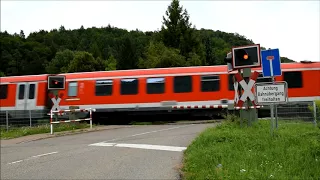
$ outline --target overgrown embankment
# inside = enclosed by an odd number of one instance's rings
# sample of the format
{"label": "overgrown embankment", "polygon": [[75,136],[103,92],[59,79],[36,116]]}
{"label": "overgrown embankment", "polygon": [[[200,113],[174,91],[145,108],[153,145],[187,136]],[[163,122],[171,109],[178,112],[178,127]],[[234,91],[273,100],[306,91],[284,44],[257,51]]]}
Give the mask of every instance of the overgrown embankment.
{"label": "overgrown embankment", "polygon": [[207,129],[185,150],[184,166],[182,170],[184,179],[265,179],[320,179],[320,129],[309,123],[299,122],[279,122],[279,126],[272,137],[270,131],[270,121],[262,120],[255,123],[250,127],[240,127],[238,119],[234,119],[233,123],[229,120],[214,128]]}

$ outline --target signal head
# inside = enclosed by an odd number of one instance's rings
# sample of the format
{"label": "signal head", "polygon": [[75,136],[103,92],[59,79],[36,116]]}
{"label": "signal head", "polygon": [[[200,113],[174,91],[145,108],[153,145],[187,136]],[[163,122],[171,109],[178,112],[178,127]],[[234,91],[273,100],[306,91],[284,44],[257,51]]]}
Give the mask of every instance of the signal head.
{"label": "signal head", "polygon": [[237,60],[248,60],[249,59],[249,55],[247,51],[244,49],[236,49],[235,52],[235,56]]}
{"label": "signal head", "polygon": [[227,72],[229,72],[233,71],[232,60],[232,52],[229,52],[225,58],[224,57],[224,61],[227,65]]}
{"label": "signal head", "polygon": [[254,44],[256,45],[251,45],[240,47],[238,47],[232,48],[232,52],[234,56],[233,56],[232,60],[234,69],[238,69],[255,67],[259,67],[261,66],[260,45],[258,44]]}
{"label": "signal head", "polygon": [[232,54],[230,51],[224,59],[224,62],[227,63],[232,63]]}
{"label": "signal head", "polygon": [[48,76],[48,89],[50,90],[65,89],[65,77],[63,76]]}

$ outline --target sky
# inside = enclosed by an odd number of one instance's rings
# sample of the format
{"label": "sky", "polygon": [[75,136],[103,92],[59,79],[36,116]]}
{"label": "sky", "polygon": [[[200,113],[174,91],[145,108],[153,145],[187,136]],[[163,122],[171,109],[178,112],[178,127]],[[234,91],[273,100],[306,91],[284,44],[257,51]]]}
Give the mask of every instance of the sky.
{"label": "sky", "polygon": [[[296,61],[308,60],[320,62],[320,0],[285,1],[255,1],[251,0],[243,1],[223,1],[211,0],[203,1],[180,0],[180,4],[189,12],[191,22],[198,29],[202,28],[207,29],[218,30],[230,33],[237,33],[264,47],[273,49],[278,48],[282,57],[287,57]],[[62,25],[67,29],[79,29],[83,24],[84,28],[93,27],[104,27],[108,25],[129,30],[155,31],[160,29],[162,24],[162,18],[171,2],[170,0],[149,1],[145,0],[136,1],[130,0],[126,1],[104,0],[89,1],[71,0],[72,1],[60,0],[53,1],[39,0],[34,1],[28,0],[21,1],[11,0],[1,0],[1,32],[7,31],[9,34],[18,33],[23,30],[26,36],[31,32],[35,32],[43,29],[49,31],[52,29],[57,29]]]}

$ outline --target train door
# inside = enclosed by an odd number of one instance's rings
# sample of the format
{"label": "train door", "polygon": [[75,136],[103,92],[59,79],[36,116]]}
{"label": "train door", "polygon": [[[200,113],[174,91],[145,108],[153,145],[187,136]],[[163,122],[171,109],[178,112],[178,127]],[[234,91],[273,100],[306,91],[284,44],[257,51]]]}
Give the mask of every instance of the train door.
{"label": "train door", "polygon": [[17,92],[16,99],[16,109],[18,112],[17,116],[19,116],[19,118],[25,118],[29,117],[29,110],[35,110],[36,108],[36,96],[37,84],[36,82],[32,82],[28,83],[24,82],[22,83],[18,83],[17,85],[17,89],[16,94]]}
{"label": "train door", "polygon": [[37,87],[37,83],[35,82],[31,82],[33,83],[28,83],[28,90],[26,100],[27,98],[27,103],[26,110],[35,110],[37,105],[36,104],[36,97],[37,91],[36,93]]}

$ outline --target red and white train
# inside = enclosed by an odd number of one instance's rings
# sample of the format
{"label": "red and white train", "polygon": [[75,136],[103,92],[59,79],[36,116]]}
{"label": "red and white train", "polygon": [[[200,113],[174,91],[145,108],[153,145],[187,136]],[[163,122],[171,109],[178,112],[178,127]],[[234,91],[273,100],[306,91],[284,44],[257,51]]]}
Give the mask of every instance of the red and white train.
{"label": "red and white train", "polygon": [[[227,65],[221,65],[219,66],[179,67],[167,68],[141,69],[89,72],[58,74],[66,77],[65,89],[59,90],[59,94],[63,94],[59,106],[63,109],[69,109],[70,106],[77,106],[80,108],[95,108],[97,112],[121,112],[125,111],[144,112],[148,111],[153,113],[157,111],[165,111],[171,113],[178,111],[188,111],[188,109],[170,110],[172,105],[184,106],[197,105],[209,105],[234,104],[234,89],[232,76],[235,72],[227,73]],[[9,116],[18,118],[29,117],[27,114],[23,115],[18,112],[27,110],[38,111],[46,110],[44,114],[38,116],[45,116],[51,108],[53,104],[49,97],[48,84],[48,74],[34,75],[3,77],[0,78],[0,112],[9,111]],[[288,84],[288,99],[290,102],[297,101],[305,101],[320,100],[320,62],[301,62],[299,63],[285,63],[281,64],[282,72],[282,76],[276,77],[276,81],[286,81]],[[270,79],[259,77],[257,82],[270,81]],[[261,73],[261,68],[252,68],[252,71],[257,71]]]}

